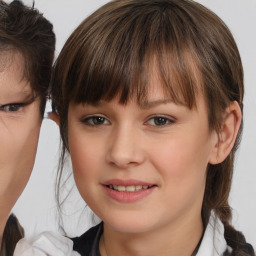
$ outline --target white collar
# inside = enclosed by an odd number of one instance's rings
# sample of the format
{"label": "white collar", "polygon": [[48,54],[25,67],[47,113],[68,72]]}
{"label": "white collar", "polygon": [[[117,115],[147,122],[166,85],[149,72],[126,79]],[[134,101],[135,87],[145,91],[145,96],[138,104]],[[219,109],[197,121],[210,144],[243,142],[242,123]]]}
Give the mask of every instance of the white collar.
{"label": "white collar", "polygon": [[229,249],[230,251],[230,249],[227,245],[226,241],[224,237],[224,226],[223,224],[217,216],[212,212],[210,217],[209,222],[205,231],[204,236],[202,241],[198,252],[195,256],[218,256],[223,255],[226,250]]}

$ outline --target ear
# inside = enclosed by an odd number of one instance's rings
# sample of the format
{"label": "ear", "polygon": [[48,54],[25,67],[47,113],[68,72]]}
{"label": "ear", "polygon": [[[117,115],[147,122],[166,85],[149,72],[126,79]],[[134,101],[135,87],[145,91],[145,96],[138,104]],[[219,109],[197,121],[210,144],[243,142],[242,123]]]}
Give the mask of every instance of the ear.
{"label": "ear", "polygon": [[217,142],[213,150],[213,153],[210,159],[209,163],[212,164],[218,164],[224,161],[231,151],[233,147],[241,124],[242,118],[242,113],[239,105],[236,100],[230,103],[230,104],[227,108],[224,113],[224,116]]}
{"label": "ear", "polygon": [[59,127],[60,124],[60,119],[59,115],[55,112],[49,112],[48,115],[49,119],[50,119],[55,122]]}

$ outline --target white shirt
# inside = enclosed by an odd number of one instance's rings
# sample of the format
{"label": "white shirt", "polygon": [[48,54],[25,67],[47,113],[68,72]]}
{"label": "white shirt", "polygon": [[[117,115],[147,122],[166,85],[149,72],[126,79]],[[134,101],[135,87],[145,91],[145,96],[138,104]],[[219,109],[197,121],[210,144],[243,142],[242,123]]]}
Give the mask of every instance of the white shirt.
{"label": "white shirt", "polygon": [[[30,240],[25,238],[21,239],[18,243],[15,249],[13,256],[77,256],[81,255],[73,250],[73,241],[59,234],[51,232],[44,232]],[[227,249],[230,253],[233,250],[228,246],[224,237],[224,226],[220,220],[212,213],[210,217],[209,222],[205,231],[200,247],[196,256],[222,256]]]}
{"label": "white shirt", "polygon": [[202,241],[200,247],[196,256],[222,256],[227,249],[230,253],[233,250],[228,246],[224,237],[224,226],[222,222],[216,217],[214,213],[212,213],[210,217],[209,222],[205,231],[205,233]]}

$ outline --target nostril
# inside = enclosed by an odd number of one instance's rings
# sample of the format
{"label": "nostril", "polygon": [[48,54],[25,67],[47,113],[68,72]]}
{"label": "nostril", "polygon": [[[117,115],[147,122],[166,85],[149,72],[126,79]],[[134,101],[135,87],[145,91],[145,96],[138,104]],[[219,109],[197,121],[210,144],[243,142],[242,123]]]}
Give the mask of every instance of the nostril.
{"label": "nostril", "polygon": [[123,161],[125,162],[117,161],[112,161],[111,160],[110,165],[115,166],[121,169],[124,169],[129,167],[138,165],[140,163],[134,162],[130,162],[126,161],[128,162]]}

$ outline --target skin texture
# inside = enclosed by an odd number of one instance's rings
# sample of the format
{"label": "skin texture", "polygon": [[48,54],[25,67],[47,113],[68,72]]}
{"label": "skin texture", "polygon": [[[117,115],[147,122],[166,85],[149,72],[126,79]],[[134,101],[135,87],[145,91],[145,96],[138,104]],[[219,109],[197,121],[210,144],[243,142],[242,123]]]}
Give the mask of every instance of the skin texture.
{"label": "skin texture", "polygon": [[[203,93],[204,87],[202,76],[194,64],[193,60],[188,58],[188,62],[194,72],[193,80],[197,86],[196,107],[191,109],[183,105],[174,104],[163,91],[161,81],[153,60],[152,69],[148,76],[149,84],[148,104],[143,103],[138,105],[135,98],[131,100],[125,105],[120,105],[118,97],[109,102],[101,101],[95,105],[70,103],[68,113],[68,149],[71,157],[76,184],[83,199],[89,206],[104,222],[104,232],[100,242],[100,251],[102,256],[109,255],[130,255],[137,256],[142,255],[175,256],[192,255],[202,235],[203,228],[201,216],[202,205],[205,188],[206,174],[208,164],[217,164],[222,162],[229,154],[234,144],[241,121],[241,111],[237,102],[231,102],[220,117],[220,128],[218,132],[209,128],[208,111]],[[153,185],[146,195],[139,195],[137,200],[127,192],[113,192],[105,185],[112,185],[138,185],[148,184]],[[50,116],[56,123],[60,124],[59,116],[55,113]]]}
{"label": "skin texture", "polygon": [[34,98],[30,85],[23,76],[24,61],[22,55],[15,51],[8,51],[1,55],[0,62],[0,139],[1,143],[0,152],[0,221],[0,235],[2,233],[10,211],[26,185],[30,176],[34,163],[37,148],[38,140],[42,119],[40,115],[39,108],[40,102],[38,98]]}
{"label": "skin texture", "polygon": [[[205,184],[206,168],[208,164],[219,164],[228,156],[234,145],[242,119],[241,109],[236,101],[231,102],[222,115],[222,124],[218,132],[209,128],[206,104],[203,96],[199,93],[196,98],[196,108],[192,109],[171,102],[162,91],[157,77],[153,76],[150,85],[151,89],[147,100],[154,103],[139,106],[131,100],[127,105],[120,105],[117,99],[107,102],[102,102],[98,105],[78,104],[70,103],[68,114],[68,131],[69,147],[76,183],[82,197],[89,206],[104,222],[104,232],[100,241],[100,251],[102,256],[115,254],[124,255],[174,255],[191,255],[198,243],[202,234],[202,228],[201,210]],[[146,197],[132,202],[119,202],[108,196],[104,185],[108,179],[117,179],[122,182],[131,179],[156,185]],[[60,126],[60,116],[56,113],[51,113],[50,118]],[[164,119],[154,119],[155,115]],[[159,126],[159,121],[162,121],[163,126]]]}
{"label": "skin texture", "polygon": [[[76,183],[82,197],[89,206],[104,222],[104,232],[100,242],[100,251],[102,256],[117,254],[122,255],[155,255],[164,256],[168,255],[179,256],[191,255],[200,240],[203,229],[201,215],[203,196],[205,187],[206,169],[208,165],[221,163],[229,154],[234,144],[241,122],[242,116],[239,104],[235,101],[231,102],[222,115],[222,124],[218,132],[209,128],[206,103],[203,95],[199,92],[196,98],[196,108],[190,109],[183,105],[177,105],[167,98],[161,89],[162,87],[154,71],[149,84],[148,104],[139,105],[132,100],[125,105],[120,105],[117,99],[107,102],[101,101],[98,105],[80,104],[70,103],[68,114],[68,133],[69,147]],[[128,202],[124,200],[119,201],[110,196],[105,186],[111,179],[115,183],[145,183],[154,184],[151,192],[138,200]],[[58,114],[51,113],[50,118],[60,126],[60,118]]]}
{"label": "skin texture", "polygon": [[[186,106],[174,104],[170,99],[166,98],[157,79],[152,78],[151,89],[148,96],[148,104],[140,106],[135,102],[131,101],[126,105],[120,105],[117,98],[110,102],[101,101],[99,105],[94,106],[86,104],[70,104],[68,116],[68,129],[69,147],[76,183],[82,197],[90,207],[104,222],[104,244],[102,239],[100,244],[102,255],[105,255],[105,248],[109,254],[114,251],[122,255],[191,255],[201,236],[202,230],[201,210],[205,184],[207,164],[216,159],[216,144],[218,144],[218,137],[216,133],[209,130],[206,106],[202,95],[198,95],[196,108],[190,110]],[[124,181],[132,179],[142,183],[145,182],[154,185],[152,192],[139,200],[132,202],[120,202],[108,196],[104,184],[111,179],[118,179]],[[164,118],[161,126],[155,116]],[[90,116],[102,116],[100,122]],[[154,248],[147,246],[151,243],[155,244]],[[186,249],[183,245],[186,240]]]}

